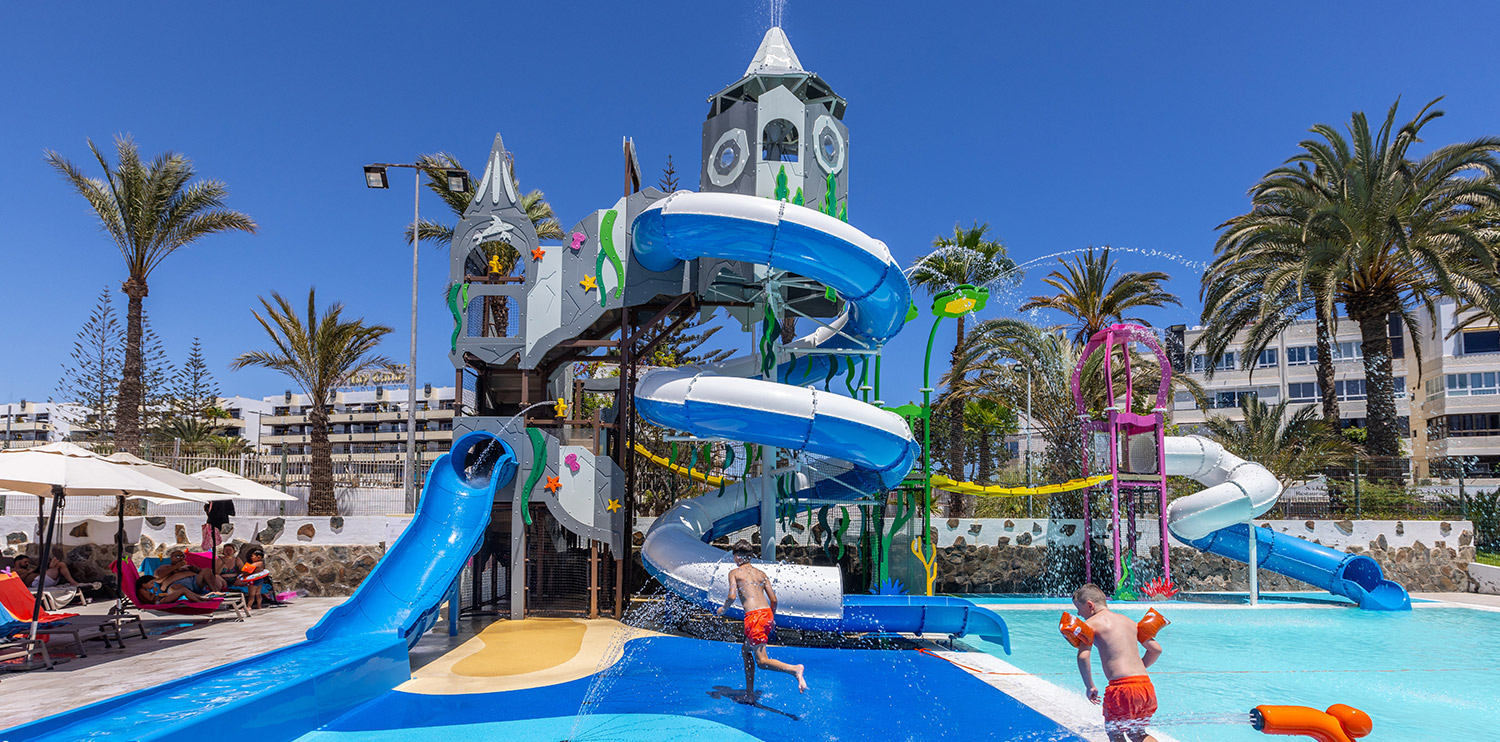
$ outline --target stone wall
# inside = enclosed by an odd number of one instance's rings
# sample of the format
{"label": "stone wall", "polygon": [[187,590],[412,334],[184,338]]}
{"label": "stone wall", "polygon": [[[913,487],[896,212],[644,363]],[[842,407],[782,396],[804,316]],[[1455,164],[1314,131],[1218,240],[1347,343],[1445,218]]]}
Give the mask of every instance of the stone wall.
{"label": "stone wall", "polygon": [[[294,591],[310,597],[335,597],[351,595],[385,553],[385,544],[368,545],[318,546],[290,544],[264,546],[273,584],[280,591]],[[114,545],[82,544],[63,547],[66,560],[80,582],[98,582],[113,585],[113,575],[109,568],[115,558]],[[126,553],[138,566],[144,557],[164,557],[175,545],[147,543],[145,538],[141,543],[127,545]],[[38,550],[32,542],[21,549],[34,556]],[[230,544],[242,549],[249,543],[241,540],[229,540]]]}
{"label": "stone wall", "polygon": [[[938,550],[935,592],[960,593],[1062,593],[1075,588],[1084,573],[1080,522],[1012,519],[1008,520],[934,520],[932,528]],[[1263,521],[1256,524],[1350,553],[1364,553],[1379,562],[1386,576],[1414,592],[1468,591],[1471,587],[1467,566],[1474,558],[1472,523],[1462,522],[1412,521]],[[1189,548],[1172,539],[1172,577],[1178,588],[1189,591],[1248,591],[1248,571],[1244,563]],[[793,563],[823,565],[832,564],[819,547],[807,546],[808,535],[800,531],[783,535],[777,557]],[[1260,589],[1267,592],[1317,590],[1311,586],[1262,569],[1259,576]],[[1111,547],[1106,532],[1096,531],[1094,554],[1096,578],[1107,582]],[[1142,522],[1142,562],[1159,564],[1160,547]],[[747,537],[759,544],[752,530],[715,542],[725,548],[732,538]],[[845,560],[846,585],[857,576]],[[914,593],[918,580],[907,576],[906,588]],[[637,548],[644,538],[637,532]]]}

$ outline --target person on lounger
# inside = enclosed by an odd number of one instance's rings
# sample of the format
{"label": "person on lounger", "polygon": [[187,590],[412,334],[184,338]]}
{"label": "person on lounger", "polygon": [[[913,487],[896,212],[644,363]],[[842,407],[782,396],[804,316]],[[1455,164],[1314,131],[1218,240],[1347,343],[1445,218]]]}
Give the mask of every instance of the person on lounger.
{"label": "person on lounger", "polygon": [[156,569],[154,576],[161,585],[169,587],[181,585],[188,593],[203,594],[214,592],[213,584],[218,579],[211,568],[200,569],[186,563],[186,556],[184,550],[178,549],[169,553],[169,561]]}
{"label": "person on lounger", "polygon": [[138,605],[160,605],[175,602],[184,598],[193,602],[203,602],[209,600],[207,596],[201,595],[188,589],[181,582],[163,587],[160,581],[152,575],[141,576],[136,585],[136,594],[135,599]]}

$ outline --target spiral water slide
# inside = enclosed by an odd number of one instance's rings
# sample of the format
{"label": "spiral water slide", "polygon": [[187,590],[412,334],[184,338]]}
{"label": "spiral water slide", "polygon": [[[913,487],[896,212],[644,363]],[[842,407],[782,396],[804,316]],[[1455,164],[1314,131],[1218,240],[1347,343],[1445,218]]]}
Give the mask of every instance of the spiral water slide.
{"label": "spiral water slide", "polygon": [[[901,330],[910,301],[910,287],[885,245],[842,221],[801,206],[745,195],[678,191],[640,214],[633,223],[633,249],[638,262],[648,270],[665,271],[686,260],[709,257],[766,265],[817,280],[838,292],[846,308],[838,318],[783,349],[806,354],[798,369],[776,367],[775,380],[748,377],[761,375],[760,362],[753,356],[711,365],[652,370],[640,376],[635,393],[637,411],[650,423],[703,437],[728,439],[805,452],[828,459],[837,475],[796,475],[792,500],[851,501],[895,487],[915,464],[921,451],[906,423],[895,414],[848,397],[786,383],[789,376],[821,381],[825,375],[808,370],[827,360],[815,351],[873,349]],[[826,631],[974,634],[1009,646],[1005,624],[993,613],[961,599],[941,597],[844,595],[838,568],[765,564],[778,598],[778,626]],[[647,570],[673,592],[708,609],[722,605],[728,593],[729,555],[706,542],[760,522],[761,489],[769,480],[756,479],[679,503],[654,522],[640,551]]]}
{"label": "spiral water slide", "polygon": [[[1233,455],[1213,441],[1198,436],[1164,437],[1165,470],[1168,475],[1186,476],[1206,485],[1205,489],[1172,502],[1168,509],[1168,527],[1177,538],[1197,549],[1249,563],[1250,521],[1273,506],[1283,490],[1274,475],[1262,466]],[[1348,598],[1366,610],[1410,610],[1408,591],[1385,577],[1378,562],[1366,555],[1350,554],[1264,528],[1254,528],[1258,566]],[[1154,442],[1144,435],[1134,440],[1129,455],[1133,463],[1155,460]]]}

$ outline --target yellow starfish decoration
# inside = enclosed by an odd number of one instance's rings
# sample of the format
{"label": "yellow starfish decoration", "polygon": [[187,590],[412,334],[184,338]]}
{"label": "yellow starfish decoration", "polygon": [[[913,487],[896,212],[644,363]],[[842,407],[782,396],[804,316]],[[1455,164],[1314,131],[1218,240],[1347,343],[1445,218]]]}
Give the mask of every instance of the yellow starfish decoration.
{"label": "yellow starfish decoration", "polygon": [[607,510],[612,513],[621,509],[621,505],[619,501],[614,499],[610,499],[607,505]]}
{"label": "yellow starfish decoration", "polygon": [[586,292],[590,290],[597,290],[597,283],[595,277],[586,275],[580,282]]}
{"label": "yellow starfish decoration", "polygon": [[531,254],[534,260],[542,260],[545,254],[545,250],[539,247],[532,250]]}

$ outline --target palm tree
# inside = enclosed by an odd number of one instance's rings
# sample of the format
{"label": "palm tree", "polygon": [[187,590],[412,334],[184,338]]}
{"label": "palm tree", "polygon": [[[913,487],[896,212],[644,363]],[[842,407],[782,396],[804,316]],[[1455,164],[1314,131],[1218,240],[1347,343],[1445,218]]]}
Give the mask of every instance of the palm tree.
{"label": "palm tree", "polygon": [[311,473],[308,511],[310,515],[337,515],[337,503],[335,498],[327,405],[336,387],[353,375],[392,365],[388,358],[373,354],[383,336],[392,330],[388,326],[367,324],[361,319],[343,320],[341,303],[331,304],[318,314],[314,289],[309,289],[305,316],[299,315],[288,299],[273,291],[270,300],[261,298],[264,315],[258,311],[253,314],[271,339],[274,349],[241,353],[231,364],[231,368],[261,367],[280,371],[298,383],[312,404],[308,416],[311,427]]}
{"label": "palm tree", "polygon": [[[428,180],[427,188],[438,195],[447,206],[455,219],[461,219],[471,203],[478,188],[478,181],[471,179],[467,191],[449,191],[445,171],[463,169],[456,157],[446,152],[419,156],[417,160]],[[539,239],[565,239],[567,235],[541,190],[535,189],[521,195],[519,205],[532,223]],[[503,241],[488,241],[479,245],[487,263],[491,257],[497,257],[501,275],[509,276],[513,273],[521,257],[519,249]],[[416,238],[444,249],[449,248],[457,224],[423,219],[416,226]],[[491,324],[491,331],[483,334],[487,336],[504,335],[509,322],[509,305],[504,301],[492,301],[492,297],[485,297],[485,317]],[[521,191],[513,166],[510,170],[517,192]],[[413,239],[413,230],[409,226],[405,232],[408,243]]]}
{"label": "palm tree", "polygon": [[[989,289],[1004,280],[1014,281],[1019,278],[1016,264],[1009,258],[1004,242],[988,237],[990,224],[976,222],[968,229],[955,222],[952,236],[936,236],[932,243],[933,251],[919,259],[908,271],[908,280],[913,286],[923,288],[932,296],[965,284]],[[964,411],[962,401],[948,394],[949,402],[946,406],[949,422],[947,471],[956,479],[962,479],[963,465],[963,433]],[[950,373],[959,360],[965,341],[965,318],[960,315],[957,319],[956,340],[950,363]],[[959,500],[952,505],[962,506]]]}
{"label": "palm tree", "polygon": [[1263,465],[1275,475],[1284,487],[1306,479],[1325,467],[1348,459],[1354,455],[1354,446],[1339,433],[1337,427],[1318,417],[1312,406],[1304,406],[1287,416],[1288,399],[1272,407],[1261,401],[1253,393],[1241,397],[1242,422],[1217,415],[1209,417],[1205,422],[1209,437],[1219,442],[1228,451],[1240,457]]}
{"label": "palm tree", "polygon": [[[1331,125],[1319,124],[1311,130],[1320,138],[1301,141],[1301,151],[1283,167],[1271,172],[1255,190],[1267,200],[1286,204],[1303,219],[1308,240],[1338,247],[1317,251],[1306,271],[1323,279],[1361,331],[1367,395],[1368,451],[1377,456],[1396,457],[1400,452],[1389,327],[1393,315],[1399,317],[1412,337],[1418,337],[1415,309],[1420,306],[1433,318],[1440,300],[1446,296],[1493,312],[1500,311],[1500,233],[1496,215],[1500,213],[1500,138],[1487,137],[1440,147],[1418,160],[1408,157],[1408,149],[1420,140],[1421,128],[1444,113],[1433,109],[1441,97],[1424,106],[1409,122],[1397,126],[1398,99],[1377,131],[1372,131],[1363,111],[1352,114],[1347,138]],[[1412,345],[1420,362],[1420,344]]]}
{"label": "palm tree", "polygon": [[213,421],[191,416],[177,416],[164,423],[156,432],[157,439],[165,443],[180,442],[181,448],[190,453],[202,453],[209,447],[213,439],[224,429]]}
{"label": "palm tree", "polygon": [[977,454],[976,471],[973,481],[987,484],[995,472],[995,455],[994,440],[996,435],[1003,436],[1017,431],[1017,418],[1014,410],[991,398],[978,398],[969,400],[964,403],[964,409],[966,426],[975,433]]}
{"label": "palm tree", "polygon": [[1211,378],[1219,361],[1242,330],[1249,330],[1241,347],[1240,367],[1253,373],[1258,355],[1273,343],[1288,325],[1310,312],[1314,315],[1318,381],[1324,420],[1337,427],[1340,412],[1335,388],[1332,339],[1336,329],[1335,296],[1326,274],[1318,269],[1342,249],[1306,229],[1307,213],[1274,191],[1264,193],[1252,190],[1252,211],[1226,221],[1215,247],[1217,257],[1204,274],[1200,295],[1204,302],[1202,319],[1207,329],[1190,350],[1203,350],[1208,359],[1203,371]]}
{"label": "palm tree", "polygon": [[90,139],[87,144],[104,173],[104,179],[92,178],[57,152],[49,150],[44,157],[88,203],[126,261],[128,276],[121,288],[128,298],[125,352],[117,402],[115,443],[118,450],[139,453],[142,435],[140,420],[144,385],[142,378],[142,312],[150,275],[170,254],[211,234],[235,231],[254,233],[258,227],[248,215],[223,208],[228,191],[224,183],[214,180],[193,180],[195,172],[191,161],[179,153],[165,152],[145,164],[134,141],[127,135],[116,138],[117,165],[112,165]]}
{"label": "palm tree", "polygon": [[1111,324],[1129,322],[1150,326],[1145,320],[1125,315],[1133,310],[1143,307],[1161,307],[1169,304],[1180,305],[1179,297],[1161,288],[1160,283],[1171,278],[1168,274],[1158,271],[1141,272],[1133,271],[1125,272],[1112,281],[1116,261],[1110,260],[1110,247],[1106,245],[1098,255],[1092,246],[1074,261],[1061,261],[1064,271],[1053,270],[1043,281],[1059,290],[1054,296],[1033,296],[1018,308],[1023,312],[1041,308],[1057,310],[1076,318],[1074,338],[1080,343],[1085,342],[1096,332]]}

